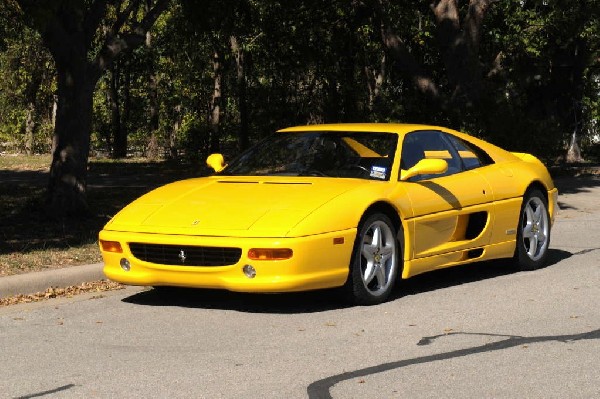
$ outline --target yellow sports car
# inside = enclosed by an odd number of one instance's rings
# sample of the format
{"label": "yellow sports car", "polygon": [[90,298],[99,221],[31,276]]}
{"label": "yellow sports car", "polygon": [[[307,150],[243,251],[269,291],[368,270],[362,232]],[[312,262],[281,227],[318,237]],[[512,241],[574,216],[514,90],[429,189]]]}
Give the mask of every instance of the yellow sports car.
{"label": "yellow sports car", "polygon": [[163,186],[141,197],[120,211],[100,232],[99,243],[105,264],[104,273],[112,280],[131,285],[197,287],[249,292],[287,292],[339,287],[357,304],[374,304],[386,301],[399,277],[404,279],[428,271],[487,259],[508,258],[521,270],[531,270],[542,266],[547,258],[551,228],[557,208],[557,189],[543,164],[532,155],[508,152],[474,137],[441,127],[404,124],[336,124],[294,127],[280,130],[227,164],[221,154],[210,155],[206,163],[216,171],[212,176],[184,180]]}

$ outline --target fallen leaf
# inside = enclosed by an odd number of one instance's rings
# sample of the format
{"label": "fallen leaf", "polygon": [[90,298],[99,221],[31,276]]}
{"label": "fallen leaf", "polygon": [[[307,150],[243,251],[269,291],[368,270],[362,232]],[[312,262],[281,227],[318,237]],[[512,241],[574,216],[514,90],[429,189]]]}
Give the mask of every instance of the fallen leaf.
{"label": "fallen leaf", "polygon": [[52,287],[44,291],[26,295],[22,294],[15,295],[10,297],[0,298],[0,306],[7,306],[22,303],[28,303],[41,301],[59,297],[65,297],[69,298],[75,295],[83,293],[124,289],[125,287],[118,283],[106,280],[95,281],[83,283],[77,286],[70,286],[63,288],[56,288]]}

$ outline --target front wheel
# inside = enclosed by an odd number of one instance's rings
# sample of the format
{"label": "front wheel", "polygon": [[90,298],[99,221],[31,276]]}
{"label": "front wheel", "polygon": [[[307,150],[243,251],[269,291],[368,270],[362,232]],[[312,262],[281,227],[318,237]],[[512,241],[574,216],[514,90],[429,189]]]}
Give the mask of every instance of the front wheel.
{"label": "front wheel", "polygon": [[391,221],[386,215],[378,213],[367,217],[359,226],[353,252],[346,289],[352,301],[359,305],[371,305],[384,302],[390,295],[395,284],[399,268],[400,256],[400,245],[397,239],[396,229]]}
{"label": "front wheel", "polygon": [[517,240],[515,256],[515,262],[518,269],[523,270],[534,270],[539,268],[545,264],[548,253],[548,249],[550,240],[550,226],[547,200],[540,190],[534,189],[525,194],[521,210],[517,235]]}

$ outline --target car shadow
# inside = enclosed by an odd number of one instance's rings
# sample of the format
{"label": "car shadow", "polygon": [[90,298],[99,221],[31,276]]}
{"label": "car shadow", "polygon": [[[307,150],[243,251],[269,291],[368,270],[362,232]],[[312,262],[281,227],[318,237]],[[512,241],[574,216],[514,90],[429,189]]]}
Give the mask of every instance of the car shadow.
{"label": "car shadow", "polygon": [[[514,274],[520,272],[514,267],[511,259],[498,259],[470,264],[438,270],[434,272],[426,273],[416,276],[406,280],[401,280],[390,300],[400,299],[405,296],[414,295],[421,293],[428,292],[460,285],[473,283],[506,275]],[[563,250],[550,248],[548,251],[548,256],[546,264],[542,269],[551,267],[568,258],[574,255],[569,252]]]}
{"label": "car shadow", "polygon": [[295,314],[320,312],[348,307],[351,305],[344,302],[338,290],[323,290],[294,293],[279,293],[267,294],[230,292],[225,290],[217,290],[171,287],[159,287],[159,289],[152,288],[123,299],[124,302],[139,305],[158,307],[179,307],[205,309],[230,310],[247,313]]}
{"label": "car shadow", "polygon": [[[347,308],[355,306],[344,299],[341,289],[331,289],[296,293],[264,294],[241,293],[218,290],[195,289],[172,287],[162,287],[158,289],[151,289],[134,294],[121,300],[127,303],[144,306],[161,307],[183,307],[188,308],[230,310],[248,313],[297,314],[305,313],[314,313]],[[397,301],[406,296],[432,291],[494,278],[515,273],[515,269],[511,267],[510,260],[499,260],[482,262],[440,270],[416,276],[406,280],[401,280],[388,301]],[[550,248],[547,267],[551,267],[563,260],[573,255],[569,252]]]}

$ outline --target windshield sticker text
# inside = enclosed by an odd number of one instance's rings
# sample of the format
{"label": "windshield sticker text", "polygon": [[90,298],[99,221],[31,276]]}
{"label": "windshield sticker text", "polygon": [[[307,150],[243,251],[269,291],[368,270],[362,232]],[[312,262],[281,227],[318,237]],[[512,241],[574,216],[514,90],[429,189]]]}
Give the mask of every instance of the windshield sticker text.
{"label": "windshield sticker text", "polygon": [[385,167],[373,166],[371,168],[370,177],[376,178],[379,179],[385,179],[386,177],[386,173],[387,169]]}

